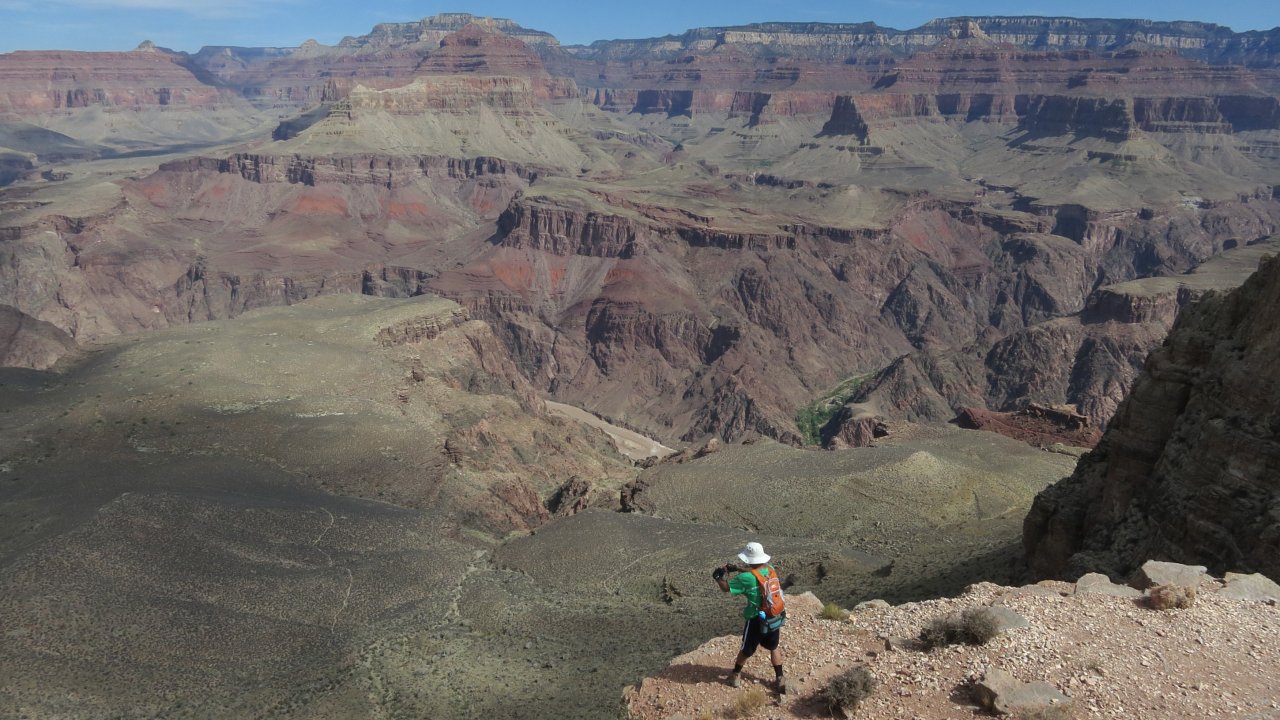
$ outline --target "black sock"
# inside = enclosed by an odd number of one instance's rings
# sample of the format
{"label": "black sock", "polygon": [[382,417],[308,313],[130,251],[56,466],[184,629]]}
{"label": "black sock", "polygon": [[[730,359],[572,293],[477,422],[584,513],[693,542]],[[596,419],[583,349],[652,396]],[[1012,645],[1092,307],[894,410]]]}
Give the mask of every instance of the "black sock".
{"label": "black sock", "polygon": [[744,665],[740,663],[736,663],[734,667],[733,672],[735,674],[739,674],[742,670],[743,666]]}
{"label": "black sock", "polygon": [[781,678],[783,675],[783,665],[779,664],[773,666],[774,671],[775,669],[775,674],[777,678]]}

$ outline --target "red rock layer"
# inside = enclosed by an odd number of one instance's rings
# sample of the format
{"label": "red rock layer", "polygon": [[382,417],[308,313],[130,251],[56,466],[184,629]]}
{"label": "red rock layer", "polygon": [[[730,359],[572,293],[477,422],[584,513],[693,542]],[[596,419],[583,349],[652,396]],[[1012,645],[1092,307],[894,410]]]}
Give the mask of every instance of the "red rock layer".
{"label": "red rock layer", "polygon": [[152,106],[210,107],[233,97],[200,81],[172,55],[158,51],[140,51],[115,53],[41,52],[21,51],[0,55],[0,112],[27,114],[94,105],[124,108],[136,108]]}

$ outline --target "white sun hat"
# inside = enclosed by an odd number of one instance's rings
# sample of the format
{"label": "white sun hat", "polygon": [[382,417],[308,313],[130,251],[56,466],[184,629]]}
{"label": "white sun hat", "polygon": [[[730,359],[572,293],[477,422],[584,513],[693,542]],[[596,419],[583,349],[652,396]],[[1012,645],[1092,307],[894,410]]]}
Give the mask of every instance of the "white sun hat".
{"label": "white sun hat", "polygon": [[741,561],[750,565],[767,563],[770,559],[769,555],[765,553],[761,544],[757,542],[749,542],[743,551],[737,555]]}

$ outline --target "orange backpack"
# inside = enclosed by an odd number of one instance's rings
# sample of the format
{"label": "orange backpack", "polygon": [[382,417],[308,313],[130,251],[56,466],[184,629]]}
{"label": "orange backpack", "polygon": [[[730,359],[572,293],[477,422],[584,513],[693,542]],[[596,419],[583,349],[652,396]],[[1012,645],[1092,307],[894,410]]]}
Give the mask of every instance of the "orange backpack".
{"label": "orange backpack", "polygon": [[750,569],[760,586],[761,594],[760,610],[768,620],[781,616],[785,608],[784,594],[776,570],[770,566],[766,566],[770,573],[766,578],[756,569]]}

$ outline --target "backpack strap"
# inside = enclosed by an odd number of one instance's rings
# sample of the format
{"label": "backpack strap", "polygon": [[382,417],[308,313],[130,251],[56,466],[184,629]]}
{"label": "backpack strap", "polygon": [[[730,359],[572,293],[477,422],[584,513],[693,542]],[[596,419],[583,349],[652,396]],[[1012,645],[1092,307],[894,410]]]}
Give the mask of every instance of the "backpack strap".
{"label": "backpack strap", "polygon": [[[767,580],[756,568],[749,568],[749,570],[755,578],[760,589],[760,601],[758,605],[758,609],[763,607],[766,599],[765,594]],[[765,566],[769,571],[771,577],[776,573],[771,566]]]}

